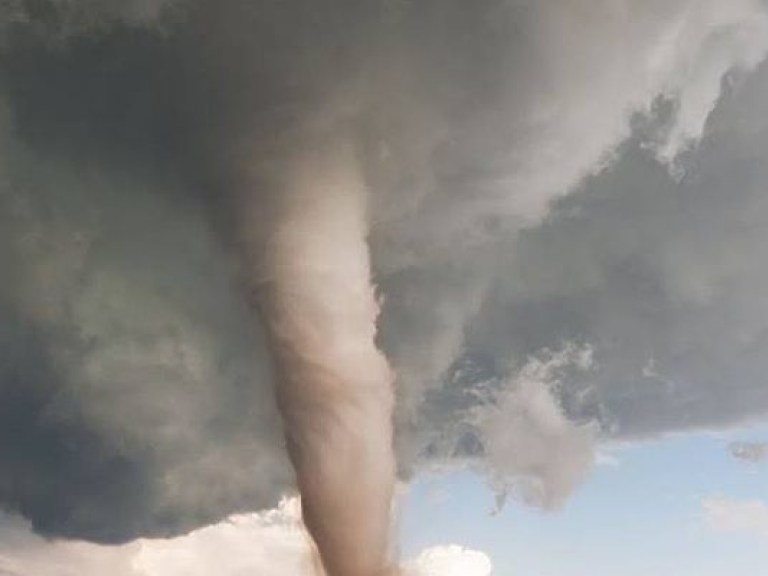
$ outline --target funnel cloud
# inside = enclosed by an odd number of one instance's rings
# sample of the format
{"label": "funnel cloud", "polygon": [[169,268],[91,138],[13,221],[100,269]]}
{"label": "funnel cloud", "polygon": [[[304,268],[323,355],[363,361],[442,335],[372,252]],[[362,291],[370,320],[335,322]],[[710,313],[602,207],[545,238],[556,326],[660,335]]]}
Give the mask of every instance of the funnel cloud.
{"label": "funnel cloud", "polygon": [[[392,428],[393,376],[388,363],[375,344],[378,304],[371,281],[370,261],[367,244],[367,193],[352,146],[342,137],[323,135],[293,157],[275,175],[274,209],[269,211],[271,223],[258,218],[265,205],[259,198],[246,198],[244,226],[246,253],[262,254],[263,264],[254,263],[257,277],[252,280],[256,302],[267,330],[276,367],[277,401],[284,421],[288,453],[296,472],[304,520],[317,545],[328,576],[382,576],[389,572],[387,555],[391,503],[395,478]],[[248,239],[248,227],[262,225],[267,231],[264,245]]]}

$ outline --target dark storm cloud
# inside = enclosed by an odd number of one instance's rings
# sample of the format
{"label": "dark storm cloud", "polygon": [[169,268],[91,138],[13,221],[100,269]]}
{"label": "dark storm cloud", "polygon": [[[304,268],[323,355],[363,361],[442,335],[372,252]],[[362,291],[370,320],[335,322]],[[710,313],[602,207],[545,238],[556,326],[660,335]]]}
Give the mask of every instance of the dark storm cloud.
{"label": "dark storm cloud", "polygon": [[735,82],[710,118],[707,134],[698,148],[680,160],[683,174],[675,179],[643,144],[642,133],[624,145],[615,164],[556,206],[546,224],[521,235],[506,270],[472,329],[471,348],[485,354],[523,356],[543,347],[557,347],[559,341],[573,339],[594,345],[597,371],[587,377],[583,405],[573,405],[574,413],[604,414],[609,434],[644,435],[690,427],[718,426],[764,416],[768,411],[768,390],[764,377],[768,302],[761,287],[765,281],[760,259],[768,244],[768,213],[764,195],[767,131],[763,119],[766,111],[760,95],[765,93],[768,70],[764,67],[752,78]]}
{"label": "dark storm cloud", "polygon": [[161,39],[140,30],[124,30],[99,39],[85,38],[56,51],[41,45],[9,49],[3,74],[8,114],[3,144],[2,223],[2,411],[2,500],[31,519],[42,533],[118,542],[142,534],[166,535],[207,523],[233,511],[268,506],[282,493],[291,478],[281,448],[279,424],[271,390],[270,366],[238,291],[234,261],[214,238],[194,183],[181,175],[179,132],[173,129],[174,73]]}
{"label": "dark storm cloud", "polygon": [[[580,422],[598,419],[608,435],[648,435],[695,426],[726,425],[768,412],[762,349],[768,324],[761,259],[768,236],[763,193],[768,135],[764,121],[768,71],[734,74],[698,148],[683,154],[672,171],[664,162],[698,138],[729,69],[750,69],[763,57],[768,33],[764,9],[758,2],[620,1],[536,2],[123,2],[19,0],[1,4],[0,104],[0,504],[29,518],[43,533],[110,541],[182,531],[233,512],[271,506],[292,483],[273,396],[271,359],[243,286],[239,199],[248,192],[237,170],[247,150],[267,187],[269,166],[285,166],[293,145],[310,133],[352,134],[370,195],[370,242],[374,280],[384,296],[378,339],[397,375],[397,441],[401,467],[410,473],[428,460],[485,456],[512,475],[545,470],[558,500],[586,462],[583,431],[569,428],[558,407]],[[499,424],[512,413],[512,428],[541,453],[506,444]],[[673,106],[666,119],[629,121],[634,111],[647,115],[659,95]],[[574,445],[578,456],[563,473],[553,462]],[[579,360],[591,348],[594,362]]]}

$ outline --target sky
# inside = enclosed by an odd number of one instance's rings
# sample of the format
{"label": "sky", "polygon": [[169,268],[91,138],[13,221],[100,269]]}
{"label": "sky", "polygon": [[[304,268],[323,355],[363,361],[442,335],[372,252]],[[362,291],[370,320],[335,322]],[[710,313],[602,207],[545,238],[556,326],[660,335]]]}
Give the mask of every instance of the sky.
{"label": "sky", "polygon": [[511,503],[493,516],[494,500],[486,484],[476,475],[466,471],[447,476],[437,475],[420,480],[408,493],[402,520],[404,552],[407,557],[441,542],[456,542],[469,548],[483,550],[492,560],[494,575],[567,576],[648,575],[672,576],[693,574],[711,576],[760,574],[768,568],[766,541],[768,537],[768,462],[748,463],[732,457],[727,449],[732,442],[746,438],[766,438],[766,425],[757,425],[743,429],[689,434],[625,445],[603,447],[598,462],[587,481],[580,487],[561,511],[545,512]]}
{"label": "sky", "polygon": [[288,0],[281,2],[182,0],[9,0],[0,6],[0,572],[18,576],[89,576],[108,565],[128,576],[172,576],[219,569],[265,575],[313,573],[321,560],[330,576],[377,576],[401,560],[404,576],[562,575],[655,574],[662,576],[751,576],[765,569],[768,394],[768,273],[763,263],[768,244],[768,6],[763,0]]}

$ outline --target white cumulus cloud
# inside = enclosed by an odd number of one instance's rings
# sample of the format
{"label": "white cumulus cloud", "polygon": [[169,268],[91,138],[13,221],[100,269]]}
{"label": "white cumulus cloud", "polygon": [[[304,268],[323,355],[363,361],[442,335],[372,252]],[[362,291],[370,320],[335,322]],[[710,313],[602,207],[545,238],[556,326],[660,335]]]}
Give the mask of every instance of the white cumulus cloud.
{"label": "white cumulus cloud", "polygon": [[236,515],[218,524],[197,530],[178,538],[153,540],[145,539],[120,546],[101,546],[83,542],[65,541],[49,541],[33,534],[27,523],[12,517],[0,517],[0,573],[16,576],[99,576],[108,573],[114,576],[206,576],[213,574],[224,576],[239,576],[243,574],[257,574],[261,576],[311,575],[312,560],[308,539],[300,524],[299,502],[295,499],[284,499],[278,508],[260,513]]}
{"label": "white cumulus cloud", "polygon": [[404,567],[404,576],[490,576],[492,572],[492,565],[490,559],[485,553],[454,545],[429,548],[423,551],[414,559],[406,563]]}
{"label": "white cumulus cloud", "polygon": [[[0,515],[0,575],[7,576],[158,576],[241,576],[245,575],[272,576],[316,576],[310,542],[300,522],[300,504],[298,498],[285,498],[277,508],[259,513],[235,515],[220,523],[197,530],[183,536],[167,539],[142,539],[122,546],[104,546],[81,541],[47,540],[34,534],[28,523],[14,516]],[[491,576],[491,561],[484,553],[453,545],[429,548],[403,565],[404,576]]]}

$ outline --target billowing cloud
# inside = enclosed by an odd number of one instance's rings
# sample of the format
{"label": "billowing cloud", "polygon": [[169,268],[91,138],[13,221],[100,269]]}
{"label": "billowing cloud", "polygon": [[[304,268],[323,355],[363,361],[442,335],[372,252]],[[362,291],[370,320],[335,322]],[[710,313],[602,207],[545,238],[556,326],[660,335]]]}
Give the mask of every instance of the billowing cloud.
{"label": "billowing cloud", "polygon": [[490,559],[484,553],[459,546],[452,545],[431,548],[424,550],[414,559],[406,563],[403,569],[403,576],[491,576],[492,566]]}
{"label": "billowing cloud", "polygon": [[557,388],[563,383],[557,377],[573,366],[580,370],[588,370],[591,366],[591,351],[567,347],[560,352],[549,354],[545,359],[533,358],[529,360],[512,382],[504,383],[498,391],[491,393],[492,402],[475,410],[475,421],[478,440],[484,448],[485,460],[501,498],[509,491],[528,501],[547,507],[555,507],[561,505],[583,478],[593,462],[593,444],[595,431],[569,422],[556,398]]}
{"label": "billowing cloud", "polygon": [[748,79],[733,77],[724,99],[711,115],[702,145],[679,160],[683,174],[675,179],[649,152],[643,136],[656,130],[659,120],[638,124],[636,135],[624,144],[615,163],[554,208],[546,225],[521,234],[491,296],[469,330],[472,352],[497,357],[512,353],[519,358],[566,338],[587,341],[593,346],[596,368],[583,378],[570,378],[566,402],[570,415],[598,419],[611,434],[628,437],[689,427],[720,426],[766,416],[768,397],[763,383],[764,359],[760,351],[768,306],[760,289],[762,269],[756,264],[766,240],[762,184],[765,179],[762,157],[766,138],[761,95],[765,93],[768,70],[764,66]]}
{"label": "billowing cloud", "polygon": [[[301,523],[300,504],[297,498],[285,498],[277,508],[258,513],[235,515],[220,523],[194,531],[184,536],[161,540],[140,540],[120,546],[97,545],[85,542],[47,541],[33,533],[28,523],[19,518],[6,515],[0,516],[0,574],[12,576],[62,576],[71,574],[81,576],[101,576],[106,573],[122,576],[206,576],[214,573],[223,576],[239,576],[243,574],[257,574],[261,576],[309,576],[314,573],[310,541]],[[404,576],[491,576],[491,562],[485,554],[456,546],[444,546],[425,550],[403,566]]]}
{"label": "billowing cloud", "polygon": [[311,573],[312,559],[309,540],[301,524],[298,499],[284,499],[278,508],[260,513],[232,516],[225,521],[180,537],[164,540],[140,540],[121,546],[100,546],[84,542],[46,541],[32,533],[28,524],[18,518],[3,516],[0,531],[3,537],[0,546],[0,569],[14,576],[61,576],[65,574],[77,574],[81,576],[97,576],[108,573],[124,576],[194,576],[214,573],[229,576],[249,573],[267,576],[303,575]]}
{"label": "billowing cloud", "polygon": [[142,541],[131,564],[141,576],[195,576],[216,573],[224,576],[248,573],[273,576],[310,574],[313,560],[310,551],[310,541],[302,526],[298,499],[283,500],[277,509],[255,514],[234,516],[219,524],[196,531],[186,536],[170,540]]}
{"label": "billowing cloud", "polygon": [[85,542],[50,542],[33,533],[29,524],[20,518],[3,514],[0,518],[0,573],[4,576],[68,576],[72,575],[91,576],[108,573],[118,576],[143,576],[132,568],[132,561],[140,548],[140,543],[131,544],[119,549],[104,547]]}
{"label": "billowing cloud", "polygon": [[[334,136],[315,145],[325,153],[341,134],[350,151],[346,161],[366,199],[353,231],[361,278],[374,283],[381,308],[375,339],[396,375],[396,452],[403,477],[440,462],[484,469],[494,485],[546,503],[559,503],[588,466],[593,435],[638,437],[682,428],[732,424],[768,414],[764,350],[768,321],[764,266],[768,209],[763,195],[767,164],[768,12],[759,0],[654,0],[346,2],[122,2],[17,0],[0,18],[0,271],[0,503],[45,534],[112,542],[184,532],[235,514],[272,508],[294,483],[273,391],[275,366],[254,288],[290,270],[261,260],[274,227],[274,184],[295,177],[290,160],[311,134]],[[364,331],[371,346],[375,302],[368,292]],[[285,222],[299,225],[311,215],[298,202]],[[353,290],[352,299],[335,292],[337,310],[363,293]]]}

